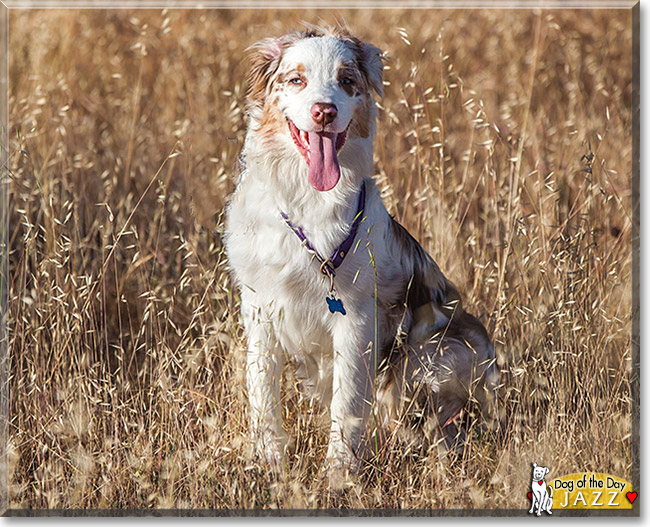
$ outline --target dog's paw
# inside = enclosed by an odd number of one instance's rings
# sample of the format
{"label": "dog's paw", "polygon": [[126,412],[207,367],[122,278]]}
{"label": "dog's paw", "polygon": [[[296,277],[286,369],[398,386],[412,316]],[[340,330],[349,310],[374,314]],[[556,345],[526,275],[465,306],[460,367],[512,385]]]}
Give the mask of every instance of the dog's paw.
{"label": "dog's paw", "polygon": [[360,461],[344,443],[330,442],[326,459],[325,469],[330,490],[342,490],[354,483],[354,477],[359,471],[361,467]]}
{"label": "dog's paw", "polygon": [[330,491],[342,491],[351,485],[352,481],[349,473],[346,469],[339,466],[327,466],[326,471],[327,486]]}
{"label": "dog's paw", "polygon": [[263,437],[259,438],[256,445],[256,450],[257,458],[267,463],[275,472],[279,472],[281,470],[283,459],[283,454],[281,444],[279,440],[271,434],[264,434]]}
{"label": "dog's paw", "polygon": [[282,463],[283,458],[282,454],[278,448],[272,447],[264,447],[264,452],[263,456],[267,463],[276,471],[280,470]]}
{"label": "dog's paw", "polygon": [[343,492],[356,484],[358,471],[358,467],[354,464],[350,465],[346,465],[336,460],[327,460],[324,469],[328,490],[335,492]]}
{"label": "dog's paw", "polygon": [[330,440],[326,460],[328,468],[347,471],[351,473],[357,473],[360,468],[360,461],[344,441],[336,441]]}

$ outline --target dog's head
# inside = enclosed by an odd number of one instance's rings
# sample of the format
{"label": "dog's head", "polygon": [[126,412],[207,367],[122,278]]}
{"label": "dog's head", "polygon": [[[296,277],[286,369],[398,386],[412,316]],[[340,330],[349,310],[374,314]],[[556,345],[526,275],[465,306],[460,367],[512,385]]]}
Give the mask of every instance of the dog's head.
{"label": "dog's head", "polygon": [[546,475],[547,474],[549,473],[550,469],[547,467],[538,466],[537,463],[533,463],[533,481],[542,481]]}
{"label": "dog's head", "polygon": [[312,30],[292,33],[283,37],[262,40],[252,47],[252,65],[249,79],[248,108],[259,142],[270,148],[287,148],[300,155],[309,168],[309,181],[316,190],[325,191],[334,188],[340,178],[339,153],[346,143],[356,138],[369,138],[370,142],[374,133],[375,108],[372,92],[382,96],[382,75],[383,67],[381,51],[370,44],[361,41],[342,30]]}

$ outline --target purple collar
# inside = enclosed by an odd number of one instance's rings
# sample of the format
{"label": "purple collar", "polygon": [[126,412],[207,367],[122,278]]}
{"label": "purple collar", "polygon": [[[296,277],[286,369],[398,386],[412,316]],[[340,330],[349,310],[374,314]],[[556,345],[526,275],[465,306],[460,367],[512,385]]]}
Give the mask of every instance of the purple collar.
{"label": "purple collar", "polygon": [[283,212],[281,214],[285,222],[303,243],[308,250],[313,253],[315,258],[319,261],[321,272],[332,280],[335,275],[335,271],[342,263],[351,248],[357,233],[364,214],[366,194],[365,181],[361,185],[358,201],[357,212],[348,235],[343,241],[332,253],[330,257],[326,259],[321,256],[311,243],[304,232],[302,226],[293,224],[289,219],[288,215]]}

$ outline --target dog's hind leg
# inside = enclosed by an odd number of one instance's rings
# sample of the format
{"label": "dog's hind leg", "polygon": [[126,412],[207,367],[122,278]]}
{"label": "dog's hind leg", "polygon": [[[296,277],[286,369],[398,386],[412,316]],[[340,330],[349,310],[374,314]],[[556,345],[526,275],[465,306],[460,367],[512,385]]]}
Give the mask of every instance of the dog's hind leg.
{"label": "dog's hind leg", "polygon": [[402,389],[412,399],[424,402],[436,418],[438,431],[439,445],[443,451],[462,448],[465,438],[465,429],[457,419],[461,411],[468,406],[468,402],[476,403],[485,417],[491,418],[495,398],[496,376],[492,344],[486,339],[474,338],[472,342],[458,336],[444,336],[440,332],[423,344],[408,347],[397,362],[394,375],[401,379]]}

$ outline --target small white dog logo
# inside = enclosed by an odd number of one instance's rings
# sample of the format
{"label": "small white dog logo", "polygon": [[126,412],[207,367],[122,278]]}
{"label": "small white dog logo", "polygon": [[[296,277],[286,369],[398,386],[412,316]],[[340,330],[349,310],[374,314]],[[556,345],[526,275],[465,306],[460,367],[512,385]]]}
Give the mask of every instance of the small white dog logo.
{"label": "small white dog logo", "polygon": [[538,466],[537,463],[532,463],[533,467],[533,473],[531,485],[531,496],[532,504],[528,514],[533,513],[537,504],[536,516],[540,516],[543,511],[547,512],[550,516],[552,514],[551,510],[553,503],[553,490],[551,486],[547,485],[544,480],[545,475],[549,473],[549,468]]}

